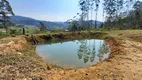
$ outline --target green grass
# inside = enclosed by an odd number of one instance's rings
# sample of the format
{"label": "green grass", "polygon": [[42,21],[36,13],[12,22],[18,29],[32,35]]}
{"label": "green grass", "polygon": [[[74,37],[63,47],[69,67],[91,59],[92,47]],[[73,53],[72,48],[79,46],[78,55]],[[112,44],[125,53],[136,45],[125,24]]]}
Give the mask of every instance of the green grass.
{"label": "green grass", "polygon": [[0,38],[8,37],[10,35],[5,33],[3,33],[5,32],[0,32]]}
{"label": "green grass", "polygon": [[[39,33],[39,29],[37,27],[33,26],[25,26],[24,29],[25,29],[25,33],[28,34],[35,34]],[[23,33],[23,28],[15,27],[13,26],[8,28],[8,33],[11,33],[11,31],[15,30],[14,34],[18,35],[22,35]]]}
{"label": "green grass", "polygon": [[[8,27],[7,33],[3,31],[5,31],[5,29],[0,29],[0,38],[2,38],[10,36],[10,35],[14,37],[16,35],[23,35],[23,28],[13,26],[9,26],[11,27]],[[24,27],[26,35],[29,34],[36,34],[40,32],[40,31],[37,27],[33,26],[26,26]]]}

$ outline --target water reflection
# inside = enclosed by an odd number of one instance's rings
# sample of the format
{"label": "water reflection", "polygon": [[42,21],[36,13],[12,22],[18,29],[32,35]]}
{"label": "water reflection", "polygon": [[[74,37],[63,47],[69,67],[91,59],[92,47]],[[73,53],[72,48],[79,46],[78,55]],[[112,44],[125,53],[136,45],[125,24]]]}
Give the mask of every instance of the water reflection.
{"label": "water reflection", "polygon": [[54,65],[56,65],[62,67],[70,67],[74,68],[85,67],[89,65],[96,64],[96,63],[105,59],[108,58],[109,54],[109,48],[107,44],[106,44],[104,40],[88,39],[84,40],[80,40],[68,41],[60,43],[60,42],[48,44],[37,45],[36,47],[36,51],[37,55],[38,55],[44,58],[45,60],[46,61],[53,64]]}
{"label": "water reflection", "polygon": [[99,59],[99,61],[102,61],[104,57],[104,54],[107,54],[109,51],[109,46],[104,42],[100,41],[99,49],[97,49],[99,51],[96,51],[96,46],[97,47],[95,44],[95,40],[94,39],[93,44],[90,44],[91,42],[87,40],[80,40],[79,42],[81,43],[78,50],[78,54],[77,54],[79,59],[83,59],[85,64],[86,63],[90,60],[90,62],[94,62],[96,55]]}

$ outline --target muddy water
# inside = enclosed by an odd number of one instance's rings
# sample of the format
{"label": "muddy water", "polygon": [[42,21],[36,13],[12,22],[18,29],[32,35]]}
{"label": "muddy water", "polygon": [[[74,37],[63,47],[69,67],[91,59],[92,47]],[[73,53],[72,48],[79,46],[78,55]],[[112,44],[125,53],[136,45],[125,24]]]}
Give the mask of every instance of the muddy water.
{"label": "muddy water", "polygon": [[59,43],[54,43],[38,45],[36,47],[36,51],[37,55],[41,56],[46,62],[47,60],[47,62],[60,67],[67,68],[67,67],[74,68],[86,67],[92,65],[96,64],[96,63],[105,59],[108,58],[110,51],[109,47],[105,42],[104,40],[92,39],[88,40],[88,39],[84,40],[78,40],[70,41]]}

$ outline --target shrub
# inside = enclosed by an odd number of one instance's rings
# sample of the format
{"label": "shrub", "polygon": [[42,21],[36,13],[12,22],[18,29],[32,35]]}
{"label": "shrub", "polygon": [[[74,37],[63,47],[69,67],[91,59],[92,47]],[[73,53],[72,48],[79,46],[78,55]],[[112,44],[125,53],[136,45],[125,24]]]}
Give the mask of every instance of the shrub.
{"label": "shrub", "polygon": [[10,29],[10,34],[15,34],[16,33],[16,29]]}
{"label": "shrub", "polygon": [[0,38],[6,37],[10,35],[3,32],[0,32]]}

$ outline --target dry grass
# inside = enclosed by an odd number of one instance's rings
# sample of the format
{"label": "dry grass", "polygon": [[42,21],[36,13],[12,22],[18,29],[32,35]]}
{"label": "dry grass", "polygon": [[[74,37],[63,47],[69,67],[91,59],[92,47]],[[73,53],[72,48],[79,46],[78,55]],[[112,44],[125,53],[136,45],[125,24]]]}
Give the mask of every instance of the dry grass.
{"label": "dry grass", "polygon": [[110,34],[108,35],[111,36],[123,39],[127,40],[131,40],[135,41],[142,42],[142,30],[116,30],[112,31],[104,31]]}
{"label": "dry grass", "polygon": [[[45,77],[47,77],[51,80],[54,80],[54,78],[56,78],[55,80],[59,80],[59,79],[63,80],[68,79],[66,80],[70,79],[75,80],[73,79],[80,80],[88,80],[93,79],[91,80],[98,79],[109,79],[107,80],[116,79],[122,79],[129,80],[135,78],[134,79],[138,80],[138,79],[142,74],[139,70],[141,70],[142,71],[140,63],[141,64],[142,64],[140,60],[142,60],[141,57],[142,56],[141,53],[142,52],[141,47],[142,45],[138,42],[142,42],[142,30],[118,30],[114,31],[104,31],[104,33],[108,33],[108,35],[103,36],[99,36],[104,38],[109,37],[114,37],[112,38],[117,39],[119,38],[121,43],[121,40],[124,41],[123,46],[121,46],[123,50],[121,51],[119,51],[118,45],[114,48],[117,48],[113,50],[113,54],[115,55],[111,55],[111,58],[99,63],[95,66],[94,66],[87,68],[80,69],[74,70],[63,70],[60,68],[53,68],[53,70],[48,71],[49,67],[45,62],[39,57],[34,54],[34,49],[31,44],[26,43],[26,45],[22,45],[24,48],[21,50],[16,50],[16,52],[13,52],[9,54],[3,55],[4,53],[0,55],[0,79],[10,80],[13,79],[19,79],[19,80],[23,79],[28,80],[28,79],[41,80]],[[61,39],[62,39],[61,35],[65,36],[62,38],[69,38],[73,39],[79,35],[78,33],[73,33],[67,32],[65,33],[59,33],[37,34],[34,36],[38,36],[37,39],[41,39],[40,38],[39,36],[43,36],[51,35],[52,38],[57,38],[61,37]],[[0,44],[6,44],[11,41],[14,41],[16,45],[17,43],[18,45],[18,41],[22,38],[16,37],[15,38],[9,37],[11,38],[0,39]],[[90,34],[89,35],[87,31],[83,32],[80,32],[84,34],[81,36],[87,35],[84,37],[89,38]],[[91,36],[92,37],[96,38],[95,37],[92,33]],[[139,75],[135,75],[136,72]],[[138,68],[133,68],[133,67],[137,67]],[[115,42],[113,41],[113,43],[117,43]],[[136,45],[139,44],[140,46]],[[134,71],[135,73],[131,72]],[[138,52],[137,53],[137,54],[134,53]],[[24,36],[19,36],[22,37]],[[134,78],[130,78],[131,77],[132,77]],[[129,69],[130,67],[130,71]]]}
{"label": "dry grass", "polygon": [[[14,37],[8,37],[6,38],[0,39],[0,79],[3,80],[26,80],[24,79],[28,80],[35,79],[35,80],[39,80],[43,79],[43,76],[38,74],[41,72],[44,73],[47,71],[48,73],[48,69],[49,69],[47,64],[42,60],[43,59],[34,54],[35,52],[34,47],[32,45],[28,44],[24,38],[18,37],[12,38]],[[21,49],[18,48],[21,47]],[[2,42],[5,41],[7,42]]]}

